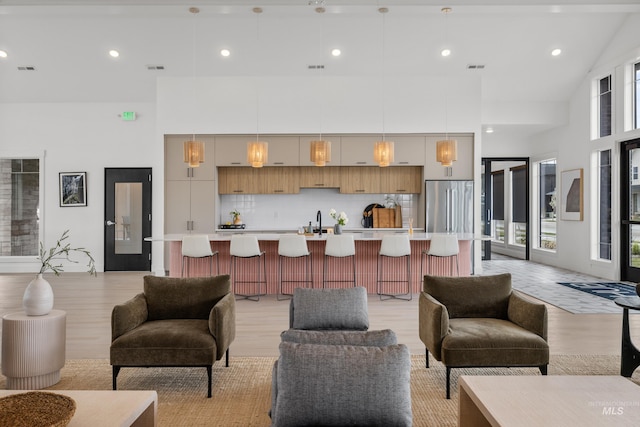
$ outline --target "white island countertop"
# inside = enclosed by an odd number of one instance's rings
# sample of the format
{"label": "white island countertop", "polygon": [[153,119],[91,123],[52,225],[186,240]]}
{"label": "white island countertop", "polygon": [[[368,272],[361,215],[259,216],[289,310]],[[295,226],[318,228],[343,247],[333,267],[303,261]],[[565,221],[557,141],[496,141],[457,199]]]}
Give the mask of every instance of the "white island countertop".
{"label": "white island countertop", "polygon": [[[240,232],[243,234],[254,234],[259,240],[268,241],[277,241],[284,234],[296,234],[295,230],[231,230],[219,231],[215,233],[206,233],[210,241],[230,241],[232,235]],[[359,229],[347,229],[343,230],[343,234],[348,234],[353,235],[354,240],[381,240],[383,235],[388,234],[407,234],[409,230],[397,228],[381,229],[367,229],[361,228]],[[181,241],[184,234],[167,234],[160,237],[147,237],[144,241],[162,241],[166,242]],[[461,233],[457,235],[459,240],[463,241],[476,240],[484,240],[491,238],[488,236],[475,235],[470,233]],[[414,232],[408,236],[412,240],[431,240],[431,236],[437,233]],[[326,240],[328,234],[324,233],[321,235],[307,236],[307,240]],[[192,233],[195,234],[206,234],[204,233]]]}

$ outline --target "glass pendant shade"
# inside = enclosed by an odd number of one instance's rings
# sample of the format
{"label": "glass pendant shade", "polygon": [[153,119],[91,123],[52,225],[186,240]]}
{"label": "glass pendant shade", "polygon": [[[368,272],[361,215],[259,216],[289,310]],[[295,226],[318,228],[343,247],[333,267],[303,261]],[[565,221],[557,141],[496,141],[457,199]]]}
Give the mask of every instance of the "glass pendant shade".
{"label": "glass pendant shade", "polygon": [[263,166],[268,160],[268,143],[263,141],[256,141],[252,142],[247,142],[247,160],[250,165],[255,168],[259,168]]}
{"label": "glass pendant shade", "polygon": [[193,141],[185,141],[183,144],[183,158],[184,162],[189,164],[190,167],[199,167],[199,165],[205,161],[205,148],[203,142],[199,141],[191,140]]}
{"label": "glass pendant shade", "polygon": [[390,141],[377,141],[374,145],[374,161],[381,167],[386,167],[393,163],[394,159],[394,142]]}
{"label": "glass pendant shade", "polygon": [[452,166],[452,162],[457,160],[457,141],[454,139],[443,140],[437,141],[436,146],[436,157],[437,161],[441,163],[443,167],[448,167]]}
{"label": "glass pendant shade", "polygon": [[323,140],[317,140],[315,141],[311,141],[310,146],[310,161],[316,165],[321,167],[326,165],[326,163],[331,161],[331,142]]}

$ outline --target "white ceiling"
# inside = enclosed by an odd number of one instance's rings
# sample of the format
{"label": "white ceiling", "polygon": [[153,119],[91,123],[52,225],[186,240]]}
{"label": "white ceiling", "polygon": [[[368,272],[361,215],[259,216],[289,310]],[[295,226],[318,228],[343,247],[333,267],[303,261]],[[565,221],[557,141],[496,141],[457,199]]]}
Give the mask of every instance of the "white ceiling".
{"label": "white ceiling", "polygon": [[[0,102],[155,102],[157,76],[302,75],[419,75],[430,76],[478,73],[481,77],[483,103],[531,102],[550,103],[566,102],[594,65],[630,14],[640,13],[640,0],[517,0],[449,1],[454,11],[446,16],[439,11],[444,4],[431,0],[407,0],[383,2],[366,0],[325,1],[326,14],[317,14],[307,0],[200,0],[193,4],[202,10],[197,16],[188,12],[188,3],[176,0],[0,0],[0,49],[8,52],[8,57],[0,60]],[[439,53],[446,43],[454,53],[445,59]],[[218,53],[223,46],[231,49],[231,56],[223,59]],[[329,51],[338,46],[344,53],[338,58],[331,57]],[[564,51],[560,57],[551,57],[550,51],[557,46]],[[114,48],[120,51],[120,58],[112,59],[106,53]],[[486,65],[483,70],[467,70],[469,63]],[[308,65],[324,64],[324,71],[309,70]],[[165,71],[149,71],[148,65],[163,65]],[[265,11],[258,16],[251,11],[254,6],[261,6]],[[389,13],[383,15],[376,10],[380,6],[389,7]],[[33,66],[37,71],[17,71],[21,66]]]}

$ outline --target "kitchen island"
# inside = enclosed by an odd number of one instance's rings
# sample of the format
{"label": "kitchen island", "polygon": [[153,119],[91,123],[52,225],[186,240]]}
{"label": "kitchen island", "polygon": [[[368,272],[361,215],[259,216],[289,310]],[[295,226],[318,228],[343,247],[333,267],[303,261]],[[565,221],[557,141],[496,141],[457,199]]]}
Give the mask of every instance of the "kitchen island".
{"label": "kitchen island", "polygon": [[[258,239],[261,250],[265,251],[267,276],[267,294],[276,294],[278,290],[278,239],[284,233],[279,230],[236,230],[220,231],[208,235],[212,250],[219,252],[220,274],[229,274],[230,268],[229,243],[233,234],[238,233],[255,235]],[[350,234],[354,236],[356,251],[356,285],[365,287],[369,293],[376,293],[377,262],[382,236],[391,233],[408,233],[406,229],[357,229],[345,230],[343,234]],[[411,286],[413,294],[421,292],[422,284],[420,273],[420,263],[423,262],[422,251],[428,249],[431,237],[431,233],[415,232],[409,236],[411,247]],[[312,260],[312,279],[314,288],[321,288],[325,247],[327,234],[306,237]],[[181,243],[182,234],[170,234],[159,238],[146,238],[152,241],[163,241],[169,245],[169,276],[180,277],[182,268]],[[471,234],[458,234],[460,251],[459,258],[459,275],[466,276],[472,274],[472,262],[471,251],[473,240],[478,239]],[[436,275],[451,275],[452,262],[455,267],[455,260],[432,258],[428,266],[425,258],[424,272]],[[191,259],[190,264],[190,275],[197,276],[208,274],[210,261],[205,259]],[[406,262],[402,259],[392,259],[389,265],[385,265],[386,271],[391,271],[394,278],[401,279],[405,277]],[[302,275],[303,262],[286,263],[284,274],[289,278]],[[406,290],[406,284],[387,283],[384,289],[386,293],[400,293]],[[350,271],[351,266],[350,262],[335,265],[342,266]]]}

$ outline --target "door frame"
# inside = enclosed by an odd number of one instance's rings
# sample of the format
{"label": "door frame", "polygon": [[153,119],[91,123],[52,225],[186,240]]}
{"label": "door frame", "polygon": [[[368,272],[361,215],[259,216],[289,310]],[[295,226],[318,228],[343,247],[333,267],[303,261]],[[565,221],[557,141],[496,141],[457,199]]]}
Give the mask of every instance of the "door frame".
{"label": "door frame", "polygon": [[[104,249],[104,271],[151,271],[151,242],[143,239],[151,235],[152,229],[152,167],[146,167],[129,168],[119,167],[104,167],[104,216],[103,223],[104,231],[103,235]],[[115,218],[111,217],[111,212],[109,212],[109,206],[113,207],[113,201],[108,201],[108,185],[115,185],[116,182],[141,182],[142,184],[142,253],[136,256],[129,254],[118,255],[114,254],[109,242],[115,241],[115,226],[108,226],[108,222],[115,222]],[[123,180],[110,178],[108,173],[112,171],[118,171],[125,174],[128,172],[132,175]],[[144,216],[148,216],[148,220],[144,220]],[[145,269],[141,269],[144,264]]]}
{"label": "door frame", "polygon": [[620,211],[620,280],[627,281],[640,282],[640,268],[636,268],[629,265],[630,254],[629,251],[630,245],[629,230],[632,225],[640,225],[640,221],[630,219],[630,190],[629,186],[630,180],[630,168],[628,156],[628,150],[637,148],[640,149],[640,137],[626,141],[621,141],[620,146],[620,203],[619,207]]}
{"label": "door frame", "polygon": [[[481,157],[481,164],[484,171],[483,185],[481,189],[481,199],[484,195],[484,210],[481,214],[481,221],[485,231],[491,229],[491,209],[492,205],[491,188],[491,180],[486,178],[491,176],[491,162],[524,162],[526,169],[526,195],[525,199],[526,219],[526,229],[525,234],[527,243],[525,246],[525,260],[530,260],[531,236],[531,227],[530,223],[531,219],[530,210],[531,203],[530,196],[531,192],[530,185],[530,157]],[[486,240],[482,242],[483,246],[482,260],[491,260],[491,240]]]}

